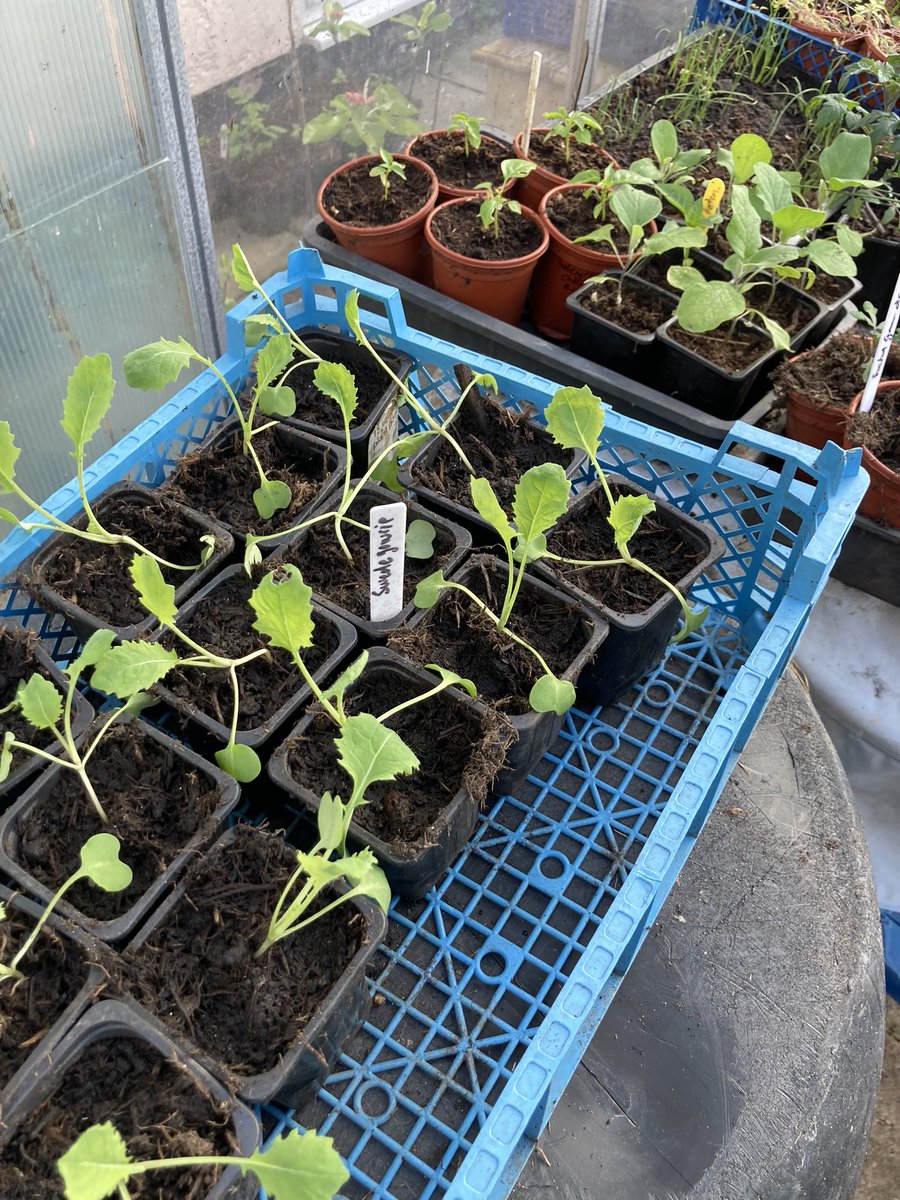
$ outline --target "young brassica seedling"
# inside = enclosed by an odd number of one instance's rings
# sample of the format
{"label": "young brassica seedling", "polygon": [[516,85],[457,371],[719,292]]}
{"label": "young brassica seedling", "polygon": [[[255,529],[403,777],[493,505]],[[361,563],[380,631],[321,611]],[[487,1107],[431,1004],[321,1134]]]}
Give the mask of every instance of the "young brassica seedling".
{"label": "young brassica seedling", "polygon": [[676,128],[672,122],[666,119],[661,119],[654,122],[649,133],[653,156],[636,160],[630,164],[628,171],[643,178],[646,183],[655,186],[683,186],[694,181],[691,173],[710,156],[711,151],[707,148],[681,150]]}
{"label": "young brassica seedling", "polygon": [[609,507],[607,520],[613,532],[616,547],[621,557],[609,560],[573,560],[546,551],[547,559],[584,567],[601,567],[627,565],[650,575],[672,593],[682,607],[683,626],[673,640],[678,643],[702,625],[709,611],[708,606],[698,612],[694,612],[681,592],[663,576],[630,553],[629,545],[644,517],[656,509],[654,501],[645,495],[613,497],[606,474],[600,464],[598,456],[599,444],[605,417],[602,402],[586,385],[582,388],[564,387],[559,389],[545,411],[547,428],[558,445],[568,449],[584,451],[600,483]]}
{"label": "young brassica seedling", "polygon": [[380,180],[383,191],[383,202],[387,203],[389,198],[392,176],[402,180],[406,180],[406,169],[405,164],[397,162],[389,152],[382,148],[379,152],[381,162],[370,169],[369,175]]}
{"label": "young brassica seedling", "polygon": [[86,450],[109,410],[115,386],[108,354],[82,357],[69,377],[60,424],[73,444],[72,456],[76,464],[77,482],[87,526],[82,530],[56,516],[31,498],[15,481],[15,466],[21,452],[16,445],[9,423],[5,420],[0,421],[0,494],[14,494],[44,519],[40,521],[20,520],[10,511],[0,506],[0,519],[28,531],[38,529],[68,534],[89,542],[126,546],[149,555],[171,570],[192,572],[204,564],[215,550],[215,538],[211,533],[200,537],[201,551],[199,561],[191,564],[172,563],[162,558],[128,535],[110,533],[99,521],[88,499],[84,476]]}
{"label": "young brassica seedling", "polygon": [[463,136],[464,155],[467,159],[471,153],[479,150],[482,142],[481,125],[481,119],[471,116],[464,111],[453,114],[448,128],[450,132],[461,129]]}
{"label": "young brassica seedling", "polygon": [[501,163],[501,182],[498,186],[490,182],[483,182],[476,185],[476,190],[485,192],[485,197],[479,208],[479,218],[485,231],[490,231],[495,240],[499,240],[501,214],[507,208],[516,215],[521,214],[522,210],[520,202],[507,196],[507,186],[512,180],[524,178],[534,170],[536,164],[520,159],[504,159]]}
{"label": "young brassica seedling", "polygon": [[252,1173],[271,1200],[331,1200],[349,1178],[349,1173],[335,1149],[331,1138],[322,1136],[311,1130],[301,1133],[296,1128],[274,1139],[265,1149],[255,1149],[249,1157],[204,1155],[136,1162],[130,1157],[124,1139],[111,1121],[87,1128],[56,1163],[63,1181],[65,1200],[107,1200],[112,1197],[127,1197],[126,1185],[131,1178],[155,1171],[208,1166],[239,1167],[242,1176]]}
{"label": "young brassica seedling", "polygon": [[[80,867],[67,878],[48,903],[34,927],[9,964],[0,964],[0,978],[23,979],[24,975],[18,966],[35,942],[52,912],[75,883],[83,879],[88,879],[97,887],[108,893],[121,892],[131,884],[133,876],[131,868],[119,859],[120,843],[114,835],[101,832],[89,837],[80,850]],[[0,922],[7,917],[5,906],[0,902]]]}
{"label": "young brassica seedling", "polygon": [[[37,672],[20,684],[13,700],[2,711],[19,711],[34,729],[51,732],[63,748],[64,754],[56,755],[29,743],[18,741],[8,729],[0,749],[0,783],[7,779],[11,766],[13,750],[19,750],[77,773],[87,795],[104,825],[109,821],[87,772],[88,763],[112,726],[123,716],[140,711],[150,700],[145,691],[159,679],[152,651],[145,643],[122,643],[117,653],[131,655],[134,664],[128,676],[117,679],[114,686],[104,686],[103,664],[113,652],[115,636],[111,630],[97,630],[89,638],[80,654],[65,670],[67,681],[65,697],[61,696],[55,685]],[[93,668],[93,685],[114,695],[124,703],[109,715],[82,751],[77,747],[72,728],[72,716],[75,693],[80,674]],[[147,556],[146,560],[159,572],[156,561]]]}
{"label": "young brassica seedling", "polygon": [[526,567],[547,554],[546,536],[566,509],[570,492],[570,483],[562,467],[557,464],[545,463],[527,470],[516,485],[512,507],[515,527],[510,522],[488,480],[473,476],[470,481],[472,501],[478,513],[498,534],[503,544],[507,560],[507,579],[503,603],[499,615],[465,585],[445,579],[441,571],[434,572],[417,586],[415,604],[421,608],[431,608],[445,590],[452,589],[462,592],[510,639],[523,647],[536,658],[544,673],[531,689],[528,702],[535,711],[563,714],[574,704],[575,692],[572,684],[556,677],[541,654],[529,643],[510,629],[508,624],[523,583]]}

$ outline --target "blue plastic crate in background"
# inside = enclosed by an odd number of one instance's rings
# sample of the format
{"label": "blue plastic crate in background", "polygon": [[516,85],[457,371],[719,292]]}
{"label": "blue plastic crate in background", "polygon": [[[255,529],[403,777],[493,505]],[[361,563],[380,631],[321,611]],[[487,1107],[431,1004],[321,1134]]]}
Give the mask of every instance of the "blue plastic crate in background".
{"label": "blue plastic crate in background", "polygon": [[[371,1014],[312,1103],[294,1114],[268,1107],[264,1113],[270,1135],[295,1123],[331,1134],[353,1174],[343,1193],[351,1200],[497,1199],[508,1192],[675,879],[784,668],[836,558],[866,484],[857,452],[845,455],[834,444],[819,453],[738,422],[728,443],[717,451],[609,412],[601,456],[608,465],[714,527],[729,547],[724,558],[693,590],[694,599],[711,605],[710,619],[683,644],[670,647],[658,670],[615,705],[592,711],[572,710],[557,741],[518,795],[501,797],[482,815],[472,841],[437,889],[418,902],[395,902],[373,978]],[[364,323],[373,339],[413,355],[411,387],[438,414],[459,396],[452,369],[460,360],[495,377],[509,404],[543,410],[556,389],[551,382],[408,328],[397,290],[322,264],[315,252],[300,248],[266,287],[292,324],[346,329],[342,307],[351,288],[359,288]],[[228,409],[215,377],[207,370],[95,463],[86,476],[91,497],[123,477],[159,484],[179,454],[199,442]],[[59,659],[72,654],[75,639],[12,583],[0,586],[0,615],[35,628]],[[260,296],[250,296],[227,317],[227,353],[216,365],[233,385],[247,377],[256,351],[246,349],[242,318],[265,307]],[[47,535],[15,533],[0,545],[0,580],[12,581],[16,569]],[[68,484],[47,502],[64,519],[80,506],[76,487]],[[761,449],[782,468],[774,472],[733,452]]]}

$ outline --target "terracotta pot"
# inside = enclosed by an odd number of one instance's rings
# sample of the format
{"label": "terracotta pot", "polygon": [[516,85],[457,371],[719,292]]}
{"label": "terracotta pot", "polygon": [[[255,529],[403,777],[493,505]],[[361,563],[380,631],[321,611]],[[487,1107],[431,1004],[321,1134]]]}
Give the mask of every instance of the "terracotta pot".
{"label": "terracotta pot", "polygon": [[340,167],[325,179],[317,194],[317,209],[342,247],[407,276],[418,278],[423,266],[423,231],[426,219],[435,205],[438,192],[438,181],[432,169],[423,161],[404,155],[395,155],[395,161],[406,164],[407,168],[427,173],[431,185],[426,202],[417,212],[401,221],[387,225],[367,227],[357,227],[338,221],[327,212],[323,202],[325,191],[336,176],[359,164],[377,165],[381,160],[378,156],[372,155],[356,159]]}
{"label": "terracotta pot", "polygon": [[467,304],[491,316],[515,324],[520,320],[534,268],[548,246],[548,234],[538,215],[526,207],[522,207],[522,217],[537,225],[543,231],[540,245],[528,254],[514,259],[491,261],[470,258],[445,247],[432,233],[432,223],[436,213],[452,206],[477,203],[464,198],[446,202],[427,217],[425,228],[425,237],[431,252],[435,288],[442,294]]}
{"label": "terracotta pot", "polygon": [[[549,235],[548,252],[536,271],[531,299],[531,317],[540,332],[549,338],[566,339],[572,335],[573,312],[566,305],[567,297],[575,292],[591,277],[605,271],[621,269],[621,264],[614,254],[593,248],[587,244],[578,244],[565,237],[554,225],[547,211],[554,198],[567,191],[585,191],[590,185],[564,183],[548,192],[541,201],[540,216]],[[656,231],[656,223],[651,223],[651,231]]]}
{"label": "terracotta pot", "polygon": [[[538,212],[543,197],[554,188],[570,182],[567,178],[556,174],[537,164],[534,170],[523,179],[519,180],[515,194],[517,199],[524,205]],[[598,168],[604,168],[607,162],[617,166],[616,160],[606,151],[597,146],[598,158]],[[522,150],[522,131],[514,139],[513,148],[517,157],[532,162]],[[548,133],[548,127],[533,128],[531,140],[532,144],[538,136]]]}
{"label": "terracotta pot", "polygon": [[[436,206],[452,199],[469,198],[484,196],[476,188],[468,189],[448,184],[438,177],[438,193]],[[406,155],[424,161],[419,155],[418,148],[425,140],[438,134],[448,135],[460,140],[464,137],[462,130],[435,129],[418,135],[409,142],[405,150]],[[505,151],[508,158],[513,156],[507,142],[506,146],[494,138],[482,135],[482,144],[488,143]],[[510,180],[502,187],[504,192],[509,191],[515,184],[516,180]]]}
{"label": "terracotta pot", "polygon": [[[860,505],[859,513],[877,521],[882,521],[893,528],[900,528],[900,474],[886,466],[866,447],[862,447],[862,465],[870,477],[870,484]],[[882,381],[876,388],[876,404],[878,396],[890,390],[900,389],[900,381]],[[858,411],[862,396],[862,391],[851,400],[848,413],[851,417]],[[845,450],[851,446],[845,429],[843,443]]]}

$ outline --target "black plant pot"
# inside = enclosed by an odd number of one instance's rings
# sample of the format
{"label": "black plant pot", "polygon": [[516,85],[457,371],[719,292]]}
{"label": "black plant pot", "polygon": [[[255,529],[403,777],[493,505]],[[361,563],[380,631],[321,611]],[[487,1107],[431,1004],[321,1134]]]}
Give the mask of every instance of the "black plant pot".
{"label": "black plant pot", "polygon": [[[434,543],[435,552],[429,560],[416,560],[427,564],[422,577],[440,568],[447,577],[460,562],[471,546],[471,535],[440,512],[434,512],[377,484],[369,483],[360,491],[360,498],[350,510],[359,519],[363,519],[356,507],[358,503],[368,512],[374,506],[404,501],[407,509],[407,527],[416,519],[429,521],[437,531]],[[383,642],[391,632],[406,622],[415,610],[413,599],[414,590],[409,583],[409,563],[413,560],[407,559],[405,594],[410,596],[398,615],[387,620],[371,621],[368,616],[344,606],[329,588],[328,582],[304,571],[304,551],[311,533],[303,531],[284,544],[265,562],[268,567],[283,561],[297,564],[318,599],[356,627],[364,644]],[[369,557],[367,547],[364,559],[360,559],[358,596],[363,613],[370,613]],[[341,553],[330,527],[323,522],[337,554]],[[334,507],[332,503],[324,501],[316,508],[317,513]]]}
{"label": "black plant pot", "polygon": [[[632,685],[652,671],[661,660],[675,629],[682,610],[677,600],[667,591],[646,610],[637,614],[619,612],[605,604],[602,596],[581,588],[541,562],[536,571],[584,603],[597,609],[609,624],[609,634],[590,663],[585,666],[578,685],[579,702],[588,707],[613,703]],[[607,480],[623,493],[649,495],[656,504],[656,518],[679,535],[682,540],[703,554],[703,558],[674,584],[686,594],[695,581],[725,554],[725,542],[708,526],[683,513],[674,506],[621,477],[610,475]],[[594,521],[602,518],[593,511],[593,501],[603,496],[601,483],[596,481],[578,495],[557,527],[583,519]],[[560,552],[551,533],[548,543],[551,551]]]}
{"label": "black plant pot", "polygon": [[[597,284],[588,282],[567,298],[567,306],[573,314],[572,347],[574,351],[609,369],[617,371],[639,382],[645,383],[659,376],[656,369],[657,349],[655,329],[647,333],[636,333],[594,312],[585,305],[585,299],[597,290]],[[664,309],[665,318],[670,317],[677,304],[677,297],[662,288],[633,276],[626,285],[637,295],[651,297]],[[611,273],[611,278],[618,278],[618,273]]]}
{"label": "black plant pot", "polygon": [[[577,601],[568,593],[529,572],[525,577],[517,604],[529,597],[539,602],[545,612],[550,612],[546,625],[559,626],[573,615],[573,604],[577,611],[574,627],[577,631],[577,646],[573,644],[571,660],[565,669],[557,672],[558,677],[576,686],[584,670],[596,656],[610,629],[594,606]],[[552,713],[529,712],[508,716],[517,738],[508,748],[504,767],[494,780],[493,794],[514,793],[544,754],[562,727],[565,717]],[[469,585],[483,570],[490,579],[500,581],[499,590],[502,595],[507,572],[506,563],[488,554],[474,554],[453,575],[451,579]],[[392,648],[414,654],[412,635],[417,628],[438,623],[444,608],[455,594],[451,591],[443,594],[432,609],[418,611],[410,620],[408,631],[391,643]],[[519,698],[527,703],[527,693]],[[480,681],[474,676],[476,687]]]}
{"label": "black plant pot", "polygon": [[[659,347],[658,369],[660,380],[667,379],[679,399],[724,420],[735,420],[753,403],[758,386],[763,386],[763,371],[767,376],[781,355],[771,344],[767,337],[761,337],[761,354],[750,365],[735,373],[728,372],[678,342],[671,336],[670,331],[675,321],[674,316],[659,328],[657,335]],[[758,332],[742,321],[739,326],[742,332],[753,334]]]}
{"label": "black plant pot", "polygon": [[[27,641],[35,660],[35,669],[41,668],[41,673],[52,680],[64,696],[66,691],[66,680],[62,672],[32,635],[27,634],[21,626],[0,625],[0,652],[2,652],[2,639],[7,636]],[[23,759],[0,786],[0,808],[6,808],[21,794],[35,776],[45,765],[45,760],[35,755],[24,755]],[[77,690],[74,696],[72,714],[72,732],[78,746],[94,716],[94,709]],[[62,748],[59,742],[54,740],[45,748],[49,753],[59,754]],[[0,724],[0,743],[2,743],[2,724]]]}
{"label": "black plant pot", "polygon": [[879,320],[883,320],[886,315],[900,269],[900,240],[887,239],[873,235],[865,238],[863,252],[857,261],[858,277],[862,286],[859,295],[859,304],[869,301],[875,306]]}
{"label": "black plant pot", "polygon": [[[289,1108],[296,1107],[335,1063],[346,1040],[355,1033],[369,1008],[370,998],[365,971],[387,932],[386,915],[367,897],[356,897],[348,901],[361,917],[365,928],[359,947],[330,992],[275,1065],[255,1075],[238,1074],[178,1032],[169,1034],[189,1049],[197,1061],[248,1103],[277,1102]],[[125,958],[139,961],[143,948],[155,934],[164,932],[166,922],[184,896],[188,880],[182,880],[129,945]],[[248,826],[237,826],[228,830],[204,856],[207,863],[216,861],[216,855],[238,837],[269,838],[276,836]]]}
{"label": "black plant pot", "polygon": [[817,346],[834,330],[847,313],[847,305],[856,299],[862,288],[862,283],[859,278],[842,280],[847,284],[847,288],[837,299],[830,301],[818,300],[822,312],[820,316],[806,333],[804,343],[808,347]]}
{"label": "black plant pot", "polygon": [[[177,694],[163,682],[155,686],[154,693],[166,704],[187,720],[190,737],[197,739],[200,750],[211,753],[227,745],[230,737],[230,725],[216,718],[193,702]],[[296,672],[297,686],[288,699],[270,714],[267,719],[249,728],[237,728],[237,743],[249,746],[261,753],[271,745],[285,724],[310,697],[310,688]],[[333,632],[333,649],[319,668],[313,672],[313,678],[321,685],[337,671],[357,643],[357,635],[353,625],[313,599],[313,619],[315,624],[329,627]],[[223,571],[190,600],[177,614],[178,626],[183,626],[192,613],[215,601],[216,591],[234,577],[245,578],[244,568],[237,563]],[[248,603],[246,613],[247,628],[251,626],[256,616]],[[153,640],[165,638],[165,631],[159,631]],[[268,645],[260,638],[260,646]]]}
{"label": "black plant pot", "polygon": [[[136,507],[146,505],[162,505],[179,513],[182,524],[195,527],[197,531],[197,559],[199,563],[202,549],[200,538],[210,533],[216,537],[216,547],[209,559],[194,572],[175,572],[176,603],[182,603],[224,564],[233,550],[234,542],[230,533],[213,519],[160,491],[129,483],[113,485],[92,507],[102,524],[106,501],[124,497]],[[83,642],[99,629],[111,627],[122,640],[130,640],[150,632],[158,623],[156,618],[148,615],[145,619],[121,625],[94,615],[69,599],[45,581],[49,562],[62,541],[74,535],[56,534],[38,551],[25,569],[41,603],[47,610],[62,615]],[[86,518],[82,515],[69,523],[80,528],[85,528]],[[166,558],[164,546],[160,552]]]}
{"label": "black plant pot", "polygon": [[[313,328],[296,330],[298,335],[311,350],[325,360],[344,363],[355,377],[360,391],[365,387],[374,391],[374,384],[370,377],[374,371],[383,383],[381,395],[372,403],[365,419],[351,425],[350,438],[353,475],[362,476],[374,458],[398,437],[398,412],[402,401],[397,384],[384,373],[366,349],[353,338]],[[330,402],[334,422],[309,421],[304,418],[300,403],[294,417],[286,419],[286,424],[316,435],[344,447],[344,433],[337,404]],[[405,380],[414,367],[414,360],[407,354],[379,347],[378,353],[399,379]],[[288,376],[287,386],[291,386],[293,376]]]}
{"label": "black plant pot", "polygon": [[[112,945],[119,944],[132,935],[182,872],[193,854],[210,844],[221,832],[240,797],[240,787],[231,777],[183,745],[142,721],[132,720],[132,727],[144,738],[155,743],[184,761],[185,769],[201,774],[209,780],[219,795],[214,810],[147,889],[126,912],[113,919],[101,920],[85,915],[66,899],[61,900],[55,910],[99,940]],[[20,861],[23,850],[22,829],[26,818],[40,807],[53,804],[53,788],[64,768],[55,764],[47,769],[0,819],[0,866],[6,875],[46,904],[53,896],[54,890],[34,876]],[[128,846],[123,844],[121,858],[129,863]],[[95,725],[100,725],[105,718],[99,718]]]}
{"label": "black plant pot", "polygon": [[[87,1012],[56,1046],[53,1054],[40,1063],[39,1067],[17,1082],[15,1093],[3,1113],[0,1128],[0,1152],[22,1135],[29,1118],[55,1091],[66,1073],[89,1048],[100,1042],[115,1038],[133,1038],[145,1043],[162,1058],[176,1065],[179,1071],[195,1083],[199,1101],[205,1098],[230,1110],[230,1124],[241,1156],[249,1156],[258,1144],[261,1131],[257,1119],[249,1109],[235,1101],[220,1083],[185,1053],[156,1022],[152,1021],[137,1007],[117,1000],[106,1000]],[[255,1200],[260,1186],[253,1175],[242,1177],[239,1166],[224,1168],[214,1186],[202,1196],[202,1200]],[[92,1114],[84,1113],[84,1129],[93,1124]],[[135,1079],[135,1091],[144,1088],[147,1081]],[[190,1118],[182,1113],[182,1124]]]}
{"label": "black plant pot", "polygon": [[[401,828],[395,841],[388,842],[372,833],[356,819],[352,820],[348,831],[348,846],[351,853],[370,845],[384,871],[394,893],[413,900],[424,896],[447,871],[451,863],[467,843],[474,829],[481,801],[463,783],[423,835],[411,841],[403,837]],[[290,759],[293,741],[310,735],[312,725],[322,710],[315,704],[292,731],[287,740],[276,749],[268,763],[268,777],[291,798],[312,826],[316,824],[321,797],[296,780],[291,770]],[[386,649],[378,647],[371,650],[363,678],[367,680],[399,678],[410,696],[423,694],[435,686],[438,678]],[[485,706],[457,688],[441,692],[439,701],[457,722],[465,722],[473,728],[481,728],[486,716]],[[487,793],[490,783],[490,767],[482,755],[480,783],[483,787],[482,797]],[[496,768],[502,761],[502,741],[496,741]],[[338,731],[332,726],[328,736],[335,737]],[[352,697],[352,687],[346,695]]]}

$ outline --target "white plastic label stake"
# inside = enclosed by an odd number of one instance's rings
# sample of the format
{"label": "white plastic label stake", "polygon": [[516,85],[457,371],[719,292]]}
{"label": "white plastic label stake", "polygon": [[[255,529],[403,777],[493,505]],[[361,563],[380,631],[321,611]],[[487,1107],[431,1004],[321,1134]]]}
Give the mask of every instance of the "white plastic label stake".
{"label": "white plastic label stake", "polygon": [[392,619],[400,613],[403,607],[403,592],[405,557],[406,506],[401,502],[371,507],[369,514],[370,538],[370,621],[377,622]]}
{"label": "white plastic label stake", "polygon": [[868,379],[860,402],[859,411],[865,413],[871,411],[876,391],[886,365],[894,334],[900,318],[900,274],[898,276],[886,316],[882,333],[876,349]]}

